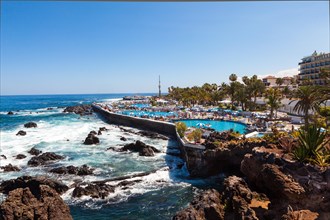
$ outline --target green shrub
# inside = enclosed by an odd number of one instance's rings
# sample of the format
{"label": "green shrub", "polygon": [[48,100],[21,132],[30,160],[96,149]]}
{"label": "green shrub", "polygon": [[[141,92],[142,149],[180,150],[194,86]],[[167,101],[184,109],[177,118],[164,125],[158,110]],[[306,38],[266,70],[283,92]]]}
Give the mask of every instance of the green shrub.
{"label": "green shrub", "polygon": [[184,137],[185,131],[186,133],[187,128],[186,124],[182,122],[177,122],[176,124],[176,128],[178,133],[181,138]]}
{"label": "green shrub", "polygon": [[315,164],[324,164],[328,161],[329,161],[330,156],[328,156],[329,154],[329,149],[327,149],[328,143],[329,145],[330,139],[326,139],[326,132],[321,132],[321,129],[319,128],[315,125],[311,126],[309,126],[309,128],[305,130],[306,129],[301,129],[299,130],[298,139],[298,147],[295,148],[293,152],[295,159],[296,159],[303,162],[311,162]]}
{"label": "green shrub", "polygon": [[195,143],[200,142],[200,140],[202,136],[202,130],[200,129],[196,129],[194,130],[188,135],[188,139],[193,140],[194,140]]}

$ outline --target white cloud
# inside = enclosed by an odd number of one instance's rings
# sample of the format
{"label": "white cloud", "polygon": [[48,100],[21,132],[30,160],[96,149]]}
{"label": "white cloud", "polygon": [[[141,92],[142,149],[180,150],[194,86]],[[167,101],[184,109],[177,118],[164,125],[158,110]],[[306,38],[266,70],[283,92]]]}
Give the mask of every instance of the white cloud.
{"label": "white cloud", "polygon": [[273,73],[261,75],[257,75],[259,76],[257,77],[261,79],[264,78],[268,76],[274,76],[278,78],[287,76],[292,77],[293,75],[297,75],[299,72],[298,67],[295,68],[294,68],[278,71],[277,73]]}

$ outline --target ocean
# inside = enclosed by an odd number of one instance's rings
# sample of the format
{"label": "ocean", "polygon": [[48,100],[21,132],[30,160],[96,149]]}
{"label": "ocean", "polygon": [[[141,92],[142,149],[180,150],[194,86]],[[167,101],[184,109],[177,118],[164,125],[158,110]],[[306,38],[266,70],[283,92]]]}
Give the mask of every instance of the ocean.
{"label": "ocean", "polygon": [[[143,177],[133,185],[120,189],[116,188],[115,192],[103,199],[94,199],[84,196],[78,199],[71,198],[73,187],[61,196],[69,206],[74,219],[170,219],[178,211],[186,207],[193,198],[200,190],[211,187],[216,188],[220,186],[222,176],[206,179],[191,179],[186,169],[181,158],[166,154],[166,150],[177,151],[177,144],[175,140],[152,139],[134,134],[123,132],[118,126],[108,124],[100,119],[97,114],[82,116],[63,112],[65,107],[82,104],[90,104],[94,102],[109,102],[120,99],[124,96],[136,94],[83,94],[81,95],[40,95],[18,96],[0,96],[0,112],[1,130],[0,155],[5,155],[8,159],[0,158],[0,166],[11,164],[20,167],[22,171],[5,173],[0,171],[0,182],[24,175],[36,176],[43,175],[61,181],[69,186],[78,182],[88,182],[123,176],[140,172],[157,171]],[[33,146],[43,152],[54,152],[66,158],[48,166],[31,167],[27,166],[27,162],[32,156],[28,152]],[[117,152],[106,149],[110,147],[118,148],[135,141],[140,140],[157,148],[162,153],[158,153],[153,157],[142,157],[137,153]],[[95,169],[94,174],[82,177],[73,175],[60,175],[47,172],[52,168],[71,165],[80,166],[85,164]],[[91,130],[97,131],[101,126],[110,129],[99,136],[100,144],[96,145],[84,145],[83,141]],[[24,124],[31,121],[38,123],[36,128],[24,128]],[[28,133],[24,136],[15,136],[20,129]],[[15,159],[17,154],[23,154],[28,157],[22,159]],[[0,195],[0,202],[5,199],[5,195]],[[120,141],[120,137],[125,137],[127,142]],[[15,115],[7,115],[8,111],[13,111]],[[152,94],[138,94],[139,95],[154,95]]]}

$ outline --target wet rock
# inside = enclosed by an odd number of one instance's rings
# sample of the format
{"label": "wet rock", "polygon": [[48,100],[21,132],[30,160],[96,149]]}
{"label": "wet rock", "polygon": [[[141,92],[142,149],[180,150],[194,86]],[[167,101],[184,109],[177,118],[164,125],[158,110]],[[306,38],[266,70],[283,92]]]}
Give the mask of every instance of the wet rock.
{"label": "wet rock", "polygon": [[34,148],[31,148],[28,152],[29,154],[37,156],[41,153],[43,152],[39,150],[33,147]]}
{"label": "wet rock", "polygon": [[51,170],[50,171],[50,172],[60,174],[69,174],[82,176],[85,175],[92,175],[94,170],[94,169],[87,166],[88,165],[84,165],[80,167],[71,166],[63,167],[61,167],[55,168]]}
{"label": "wet rock", "polygon": [[16,157],[16,159],[23,159],[27,157],[23,154],[18,154]]}
{"label": "wet rock", "polygon": [[146,144],[138,140],[134,143],[127,144],[120,150],[126,151],[139,152],[139,155],[142,156],[154,156],[154,153],[159,153],[160,151],[154,147]]}
{"label": "wet rock", "polygon": [[0,168],[3,169],[3,172],[9,172],[20,171],[20,169],[16,166],[11,165],[13,164],[9,164],[5,166],[1,166]]}
{"label": "wet rock", "polygon": [[102,132],[99,130],[97,134],[98,135],[102,135]]}
{"label": "wet rock", "polygon": [[8,196],[4,202],[0,206],[0,219],[23,219],[27,220],[42,219],[54,220],[58,219],[65,220],[72,220],[69,207],[65,203],[55,190],[46,185],[37,185],[24,188],[18,188],[10,192]]}
{"label": "wet rock", "polygon": [[45,165],[46,163],[53,162],[57,160],[64,159],[65,157],[56,154],[51,152],[47,152],[45,153],[44,153],[39,156],[35,156],[31,158],[28,162],[29,167],[30,166],[34,166]]}
{"label": "wet rock", "polygon": [[86,187],[80,186],[77,187],[73,190],[72,197],[76,197],[80,198],[82,196],[89,196],[93,198],[101,198],[103,199],[109,195],[109,193],[113,193],[114,192],[114,188],[111,186],[104,183],[100,183],[96,184],[88,184]]}
{"label": "wet rock", "polygon": [[48,106],[47,110],[53,110],[53,108],[49,107]]}
{"label": "wet rock", "polygon": [[77,105],[79,106],[74,106],[66,107],[63,112],[68,113],[73,113],[81,115],[81,116],[88,115],[92,114],[92,110],[93,112],[91,105]]}
{"label": "wet rock", "polygon": [[121,137],[120,140],[122,141],[126,141],[128,140],[124,137]]}
{"label": "wet rock", "polygon": [[24,188],[28,187],[29,188],[33,188],[40,185],[46,185],[53,189],[58,193],[61,194],[65,192],[69,189],[66,185],[58,181],[53,180],[43,176],[36,177],[26,176],[22,176],[15,179],[13,179],[2,182],[0,186],[0,192],[6,194],[7,194],[11,191],[20,188]]}
{"label": "wet rock", "polygon": [[212,190],[208,190],[200,195],[196,198],[191,203],[187,208],[177,213],[176,214],[172,219],[175,220],[184,220],[188,219],[195,220],[203,219],[210,220],[221,220],[225,219],[225,214],[224,207],[221,203],[221,197],[218,191],[217,191],[213,189]]}
{"label": "wet rock", "polygon": [[0,155],[1,158],[6,159],[8,158],[4,155]]}
{"label": "wet rock", "polygon": [[12,115],[15,114],[11,111],[10,111],[6,114],[8,115]]}
{"label": "wet rock", "polygon": [[21,130],[15,135],[18,136],[25,136],[26,134],[26,132],[22,130]]}
{"label": "wet rock", "polygon": [[149,131],[140,131],[138,132],[137,133],[137,134],[143,136],[148,137],[153,139],[157,139],[168,140],[169,138],[163,135],[159,134],[155,132]]}
{"label": "wet rock", "polygon": [[107,131],[109,130],[105,127],[101,127],[100,126],[99,131]]}
{"label": "wet rock", "polygon": [[28,128],[36,128],[37,126],[38,125],[34,122],[29,122],[23,125],[25,126],[23,127]]}
{"label": "wet rock", "polygon": [[100,142],[98,137],[96,137],[96,133],[97,134],[95,131],[91,131],[86,138],[84,142],[85,145],[89,145],[98,144]]}

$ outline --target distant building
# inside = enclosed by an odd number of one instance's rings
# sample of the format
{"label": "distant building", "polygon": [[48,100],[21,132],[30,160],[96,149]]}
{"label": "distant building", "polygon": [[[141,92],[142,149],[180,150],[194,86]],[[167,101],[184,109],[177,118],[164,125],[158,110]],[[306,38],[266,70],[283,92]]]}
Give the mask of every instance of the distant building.
{"label": "distant building", "polygon": [[274,76],[268,76],[262,79],[262,80],[266,87],[275,87],[276,85],[276,77]]}
{"label": "distant building", "polygon": [[[279,86],[282,88],[288,86],[290,88],[296,88],[296,85],[292,82],[295,82],[296,76],[292,76],[294,77],[283,77],[283,84]],[[278,84],[277,86],[276,81],[277,77],[273,76],[268,76],[262,79],[262,80],[266,87],[278,87]]]}
{"label": "distant building", "polygon": [[318,53],[315,51],[312,55],[302,58],[302,62],[299,63],[299,81],[301,82],[305,80],[309,80],[315,85],[322,85],[325,83],[324,80],[320,79],[319,75],[322,68],[330,68],[330,53]]}

